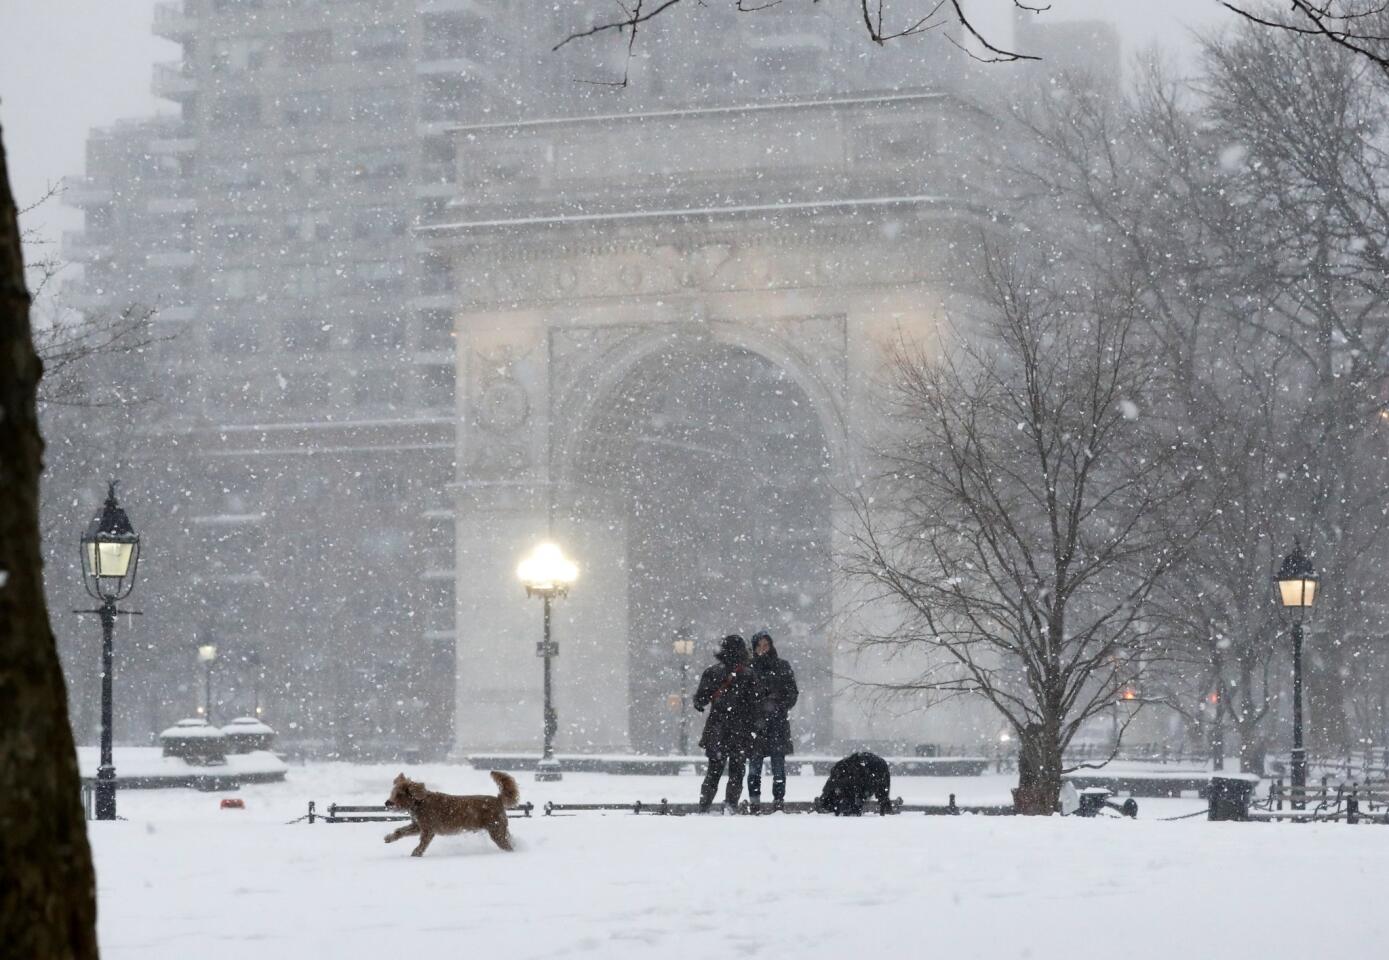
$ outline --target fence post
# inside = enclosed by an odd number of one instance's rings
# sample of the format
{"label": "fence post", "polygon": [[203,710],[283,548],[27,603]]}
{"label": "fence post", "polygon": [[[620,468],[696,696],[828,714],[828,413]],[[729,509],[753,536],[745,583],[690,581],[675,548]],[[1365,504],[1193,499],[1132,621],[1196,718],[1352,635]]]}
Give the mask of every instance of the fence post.
{"label": "fence post", "polygon": [[1274,781],[1274,785],[1271,789],[1275,791],[1276,797],[1276,811],[1283,811],[1284,792],[1283,785],[1283,779],[1280,777]]}
{"label": "fence post", "polygon": [[1358,807],[1357,784],[1352,783],[1350,795],[1346,801],[1346,819],[1348,824],[1358,824]]}
{"label": "fence post", "polygon": [[316,809],[315,802],[311,800],[308,803],[308,822],[312,825],[315,821],[315,811]]}

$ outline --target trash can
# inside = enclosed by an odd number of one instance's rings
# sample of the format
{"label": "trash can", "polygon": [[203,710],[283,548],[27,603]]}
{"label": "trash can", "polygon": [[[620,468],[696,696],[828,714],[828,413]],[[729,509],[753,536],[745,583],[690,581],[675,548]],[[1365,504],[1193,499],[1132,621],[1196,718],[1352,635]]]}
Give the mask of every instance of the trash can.
{"label": "trash can", "polygon": [[1257,783],[1256,779],[1241,777],[1228,777],[1212,776],[1208,796],[1208,820],[1213,821],[1249,821],[1249,809]]}

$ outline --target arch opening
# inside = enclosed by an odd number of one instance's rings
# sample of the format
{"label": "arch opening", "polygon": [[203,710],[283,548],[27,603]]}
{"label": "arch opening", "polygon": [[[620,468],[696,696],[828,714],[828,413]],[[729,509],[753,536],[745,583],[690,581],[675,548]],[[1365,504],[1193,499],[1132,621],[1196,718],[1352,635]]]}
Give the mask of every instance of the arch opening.
{"label": "arch opening", "polygon": [[[599,404],[578,445],[571,478],[576,488],[602,491],[602,506],[624,530],[626,569],[629,739],[636,750],[663,753],[677,749],[680,727],[679,692],[689,694],[723,634],[770,631],[781,655],[793,664],[803,693],[791,719],[797,750],[829,743],[831,724],[831,649],[825,630],[831,614],[831,456],[824,429],[807,394],[784,369],[751,350],[702,339],[671,344],[637,362]],[[673,642],[684,635],[697,641],[686,681]],[[689,714],[690,748],[694,749],[702,720]]]}

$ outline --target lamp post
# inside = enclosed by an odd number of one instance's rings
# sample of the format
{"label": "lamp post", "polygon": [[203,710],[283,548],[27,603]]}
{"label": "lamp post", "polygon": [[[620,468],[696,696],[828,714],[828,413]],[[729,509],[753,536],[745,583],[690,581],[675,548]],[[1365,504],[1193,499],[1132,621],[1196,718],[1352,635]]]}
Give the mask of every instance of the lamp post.
{"label": "lamp post", "polygon": [[544,734],[542,757],[537,767],[536,781],[557,781],[563,778],[553,754],[553,739],[557,729],[557,714],[552,703],[552,659],[558,655],[558,646],[551,641],[551,602],[553,598],[567,594],[569,588],[577,578],[578,572],[576,565],[565,557],[559,547],[551,542],[540,543],[518,566],[517,575],[525,588],[528,597],[540,597],[543,602],[543,642],[537,646],[537,655],[543,658]]}
{"label": "lamp post", "polygon": [[682,757],[688,755],[688,666],[694,651],[694,641],[683,631],[673,642],[673,650],[679,661],[681,669],[679,735],[679,752]]}
{"label": "lamp post", "polygon": [[213,665],[217,658],[217,648],[215,644],[210,642],[206,642],[199,645],[197,652],[199,662],[203,663],[205,668],[204,717],[208,725],[212,725],[212,673]]}
{"label": "lamp post", "polygon": [[1298,809],[1304,809],[1307,771],[1303,734],[1302,702],[1303,698],[1302,653],[1303,634],[1302,627],[1304,612],[1313,607],[1317,597],[1318,578],[1310,561],[1303,553],[1299,543],[1295,541],[1294,552],[1284,557],[1276,578],[1281,606],[1293,614],[1293,733],[1294,741],[1291,758],[1291,783],[1293,790],[1293,805]]}
{"label": "lamp post", "polygon": [[112,750],[113,728],[112,687],[113,675],[113,633],[117,612],[137,613],[117,610],[117,603],[129,595],[135,583],[141,544],[126,513],[116,500],[116,480],[110,483],[104,505],[80,539],[84,587],[89,595],[102,604],[98,609],[77,611],[100,616],[103,631],[100,757],[95,794],[96,820],[116,820],[116,784]]}
{"label": "lamp post", "polygon": [[262,665],[262,661],[258,649],[252,649],[245,657],[247,664],[251,667],[252,673],[253,703],[253,716],[258,719],[262,716],[262,709],[259,695]]}

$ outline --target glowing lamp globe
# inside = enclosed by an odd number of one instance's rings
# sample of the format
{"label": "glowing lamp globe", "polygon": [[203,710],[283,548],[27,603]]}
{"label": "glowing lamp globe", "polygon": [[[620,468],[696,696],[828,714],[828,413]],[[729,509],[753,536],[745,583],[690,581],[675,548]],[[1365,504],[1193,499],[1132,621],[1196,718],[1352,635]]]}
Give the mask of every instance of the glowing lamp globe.
{"label": "glowing lamp globe", "polygon": [[1280,601],[1283,607],[1293,609],[1310,609],[1316,601],[1318,580],[1313,566],[1297,544],[1293,552],[1284,558],[1276,578],[1279,590]]}
{"label": "glowing lamp globe", "polygon": [[103,600],[107,598],[124,599],[134,587],[140,549],[140,538],[135,532],[128,516],[116,499],[116,481],[111,481],[104,505],[80,539],[81,555],[85,587],[94,598]]}
{"label": "glowing lamp globe", "polygon": [[517,575],[529,595],[555,596],[565,594],[578,577],[578,567],[565,557],[557,544],[545,542],[538,545],[517,567]]}

